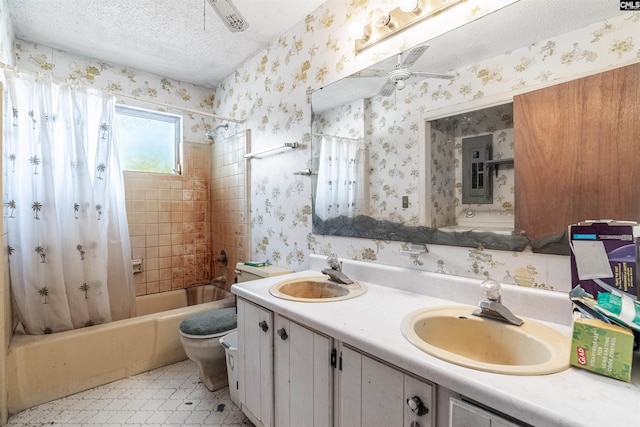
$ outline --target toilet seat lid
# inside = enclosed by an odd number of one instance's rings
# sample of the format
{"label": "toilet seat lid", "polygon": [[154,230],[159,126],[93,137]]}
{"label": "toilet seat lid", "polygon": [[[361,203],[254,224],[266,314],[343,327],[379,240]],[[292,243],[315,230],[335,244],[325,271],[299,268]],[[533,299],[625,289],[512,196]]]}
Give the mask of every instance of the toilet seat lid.
{"label": "toilet seat lid", "polygon": [[198,338],[205,338],[225,333],[234,329],[237,327],[237,318],[236,307],[228,307],[226,308],[216,309],[200,313],[189,317],[182,321],[179,328],[181,333],[186,336]]}

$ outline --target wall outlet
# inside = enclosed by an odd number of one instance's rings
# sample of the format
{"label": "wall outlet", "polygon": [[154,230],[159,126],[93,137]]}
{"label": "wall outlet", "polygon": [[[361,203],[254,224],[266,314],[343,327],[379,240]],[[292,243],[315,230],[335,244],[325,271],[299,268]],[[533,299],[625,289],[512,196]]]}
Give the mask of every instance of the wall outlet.
{"label": "wall outlet", "polygon": [[408,208],[409,206],[409,201],[408,196],[402,196],[402,208]]}

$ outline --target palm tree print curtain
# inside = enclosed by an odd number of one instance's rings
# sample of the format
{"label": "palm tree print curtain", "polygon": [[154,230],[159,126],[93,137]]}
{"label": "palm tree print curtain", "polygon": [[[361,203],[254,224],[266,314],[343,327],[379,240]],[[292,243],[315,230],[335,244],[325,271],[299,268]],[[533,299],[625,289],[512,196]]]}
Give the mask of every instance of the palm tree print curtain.
{"label": "palm tree print curtain", "polygon": [[14,306],[28,334],[45,334],[83,327],[129,317],[133,314],[133,284],[122,175],[118,158],[114,99],[90,88],[54,83],[45,77],[5,70],[4,79],[6,85],[3,134],[3,187],[7,238],[5,249],[9,257],[9,268]]}

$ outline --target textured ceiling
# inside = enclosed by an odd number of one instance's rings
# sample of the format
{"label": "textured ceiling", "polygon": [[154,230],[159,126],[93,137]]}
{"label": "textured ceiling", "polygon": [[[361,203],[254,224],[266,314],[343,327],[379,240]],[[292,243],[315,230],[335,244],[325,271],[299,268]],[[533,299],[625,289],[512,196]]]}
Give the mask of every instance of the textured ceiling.
{"label": "textured ceiling", "polygon": [[15,32],[16,38],[55,48],[76,54],[149,72],[206,87],[212,87],[235,71],[239,66],[316,9],[325,0],[233,0],[234,4],[249,23],[249,28],[244,32],[232,33],[225,27],[209,4],[202,0],[7,0],[8,6]]}

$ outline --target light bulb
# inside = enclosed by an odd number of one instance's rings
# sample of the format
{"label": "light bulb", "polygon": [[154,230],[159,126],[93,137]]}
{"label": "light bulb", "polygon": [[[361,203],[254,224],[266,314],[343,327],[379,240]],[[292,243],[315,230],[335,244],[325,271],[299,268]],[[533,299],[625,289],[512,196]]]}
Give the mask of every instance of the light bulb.
{"label": "light bulb", "polygon": [[365,26],[360,22],[355,21],[351,24],[349,28],[349,35],[355,39],[366,39],[367,37]]}
{"label": "light bulb", "polygon": [[406,13],[415,12],[416,12],[420,5],[420,0],[399,0],[399,6],[400,10]]}
{"label": "light bulb", "polygon": [[398,80],[396,83],[396,89],[399,90],[403,90],[405,88],[405,84],[403,80]]}
{"label": "light bulb", "polygon": [[374,11],[372,19],[373,19],[373,24],[377,27],[383,27],[388,26],[391,22],[391,16],[388,12],[381,8],[379,8]]}

